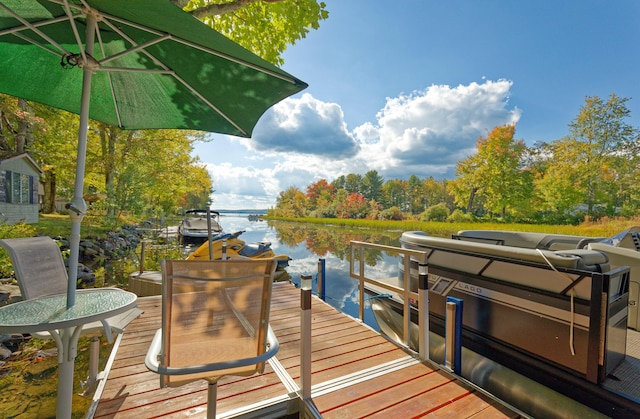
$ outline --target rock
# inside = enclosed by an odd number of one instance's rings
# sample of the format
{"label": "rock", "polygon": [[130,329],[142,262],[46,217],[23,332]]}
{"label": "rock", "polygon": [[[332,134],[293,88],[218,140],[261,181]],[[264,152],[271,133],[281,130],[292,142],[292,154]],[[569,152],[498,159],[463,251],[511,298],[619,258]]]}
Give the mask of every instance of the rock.
{"label": "rock", "polygon": [[11,356],[13,352],[9,349],[2,343],[0,343],[0,359],[4,360],[5,359],[9,358]]}

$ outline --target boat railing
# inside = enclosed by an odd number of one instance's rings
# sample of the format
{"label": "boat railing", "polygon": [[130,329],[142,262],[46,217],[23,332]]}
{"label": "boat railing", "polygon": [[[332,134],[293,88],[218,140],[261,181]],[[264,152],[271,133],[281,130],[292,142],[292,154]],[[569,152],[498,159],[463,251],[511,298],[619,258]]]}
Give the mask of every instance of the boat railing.
{"label": "boat railing", "polygon": [[[364,322],[365,284],[394,293],[403,301],[403,330],[402,343],[409,348],[410,337],[411,307],[418,307],[419,341],[419,355],[424,360],[428,359],[429,347],[428,303],[427,292],[427,264],[428,252],[410,249],[357,241],[351,241],[350,276],[359,281],[359,319]],[[403,274],[399,281],[392,281],[370,277],[366,269],[366,250],[371,251],[382,251],[388,254],[394,254],[405,256],[401,258],[404,265]],[[419,271],[418,275],[419,279],[418,293],[410,290],[410,265],[411,261],[418,262]]]}

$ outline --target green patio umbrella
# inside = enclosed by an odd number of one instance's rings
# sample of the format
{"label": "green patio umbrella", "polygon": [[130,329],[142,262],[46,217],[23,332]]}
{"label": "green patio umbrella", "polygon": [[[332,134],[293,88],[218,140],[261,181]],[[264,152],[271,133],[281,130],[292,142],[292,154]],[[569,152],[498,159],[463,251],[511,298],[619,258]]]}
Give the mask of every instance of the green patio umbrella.
{"label": "green patio umbrella", "polygon": [[89,118],[128,129],[192,129],[248,137],[261,115],[275,103],[306,88],[306,84],[224,37],[166,0],[0,0],[0,92],[66,110],[80,115],[76,177],[73,199],[69,205],[72,222],[69,280],[67,307],[74,306],[81,222],[87,206],[82,198],[88,124]]}

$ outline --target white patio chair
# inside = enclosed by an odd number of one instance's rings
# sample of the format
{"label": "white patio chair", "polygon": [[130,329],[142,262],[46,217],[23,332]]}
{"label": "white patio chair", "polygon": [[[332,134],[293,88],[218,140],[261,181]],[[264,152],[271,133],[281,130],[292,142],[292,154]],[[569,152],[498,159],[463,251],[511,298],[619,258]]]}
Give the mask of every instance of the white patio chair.
{"label": "white patio chair", "polygon": [[202,378],[209,382],[208,391],[207,418],[216,418],[217,380],[226,375],[248,376],[263,372],[266,360],[275,355],[279,348],[279,344],[269,324],[270,299],[273,279],[277,262],[271,259],[255,260],[184,260],[164,261],[162,267],[163,277],[162,328],[156,332],[144,362],[150,370],[160,374],[160,387],[179,386]]}
{"label": "white patio chair", "polygon": [[[58,244],[51,237],[38,237],[4,239],[0,240],[0,244],[9,254],[23,299],[26,300],[54,294],[66,294],[68,285],[68,276]],[[91,392],[98,380],[99,342],[98,336],[104,335],[109,343],[113,342],[115,336],[123,331],[130,322],[142,314],[142,310],[135,308],[121,314],[101,321],[89,323],[83,326],[82,335],[93,335],[90,351],[89,368],[89,374],[86,381],[81,384],[87,394]],[[45,332],[32,333],[33,337],[44,339],[52,339],[51,335]]]}

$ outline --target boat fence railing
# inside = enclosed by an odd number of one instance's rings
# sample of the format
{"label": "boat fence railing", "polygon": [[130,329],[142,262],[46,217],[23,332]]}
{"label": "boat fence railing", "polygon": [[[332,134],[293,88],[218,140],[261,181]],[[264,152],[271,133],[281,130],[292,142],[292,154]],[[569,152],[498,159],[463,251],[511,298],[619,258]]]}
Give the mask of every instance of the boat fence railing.
{"label": "boat fence railing", "polygon": [[[350,261],[350,276],[359,281],[359,319],[364,322],[365,284],[387,291],[396,295],[403,301],[403,330],[402,343],[409,348],[410,339],[411,307],[418,307],[419,345],[419,357],[424,360],[429,359],[429,338],[427,280],[427,261],[429,252],[358,241],[350,241],[351,256]],[[366,251],[382,251],[388,254],[402,256],[403,265],[402,276],[396,282],[368,276],[366,268]],[[418,292],[412,291],[410,286],[411,262],[418,262]]]}

